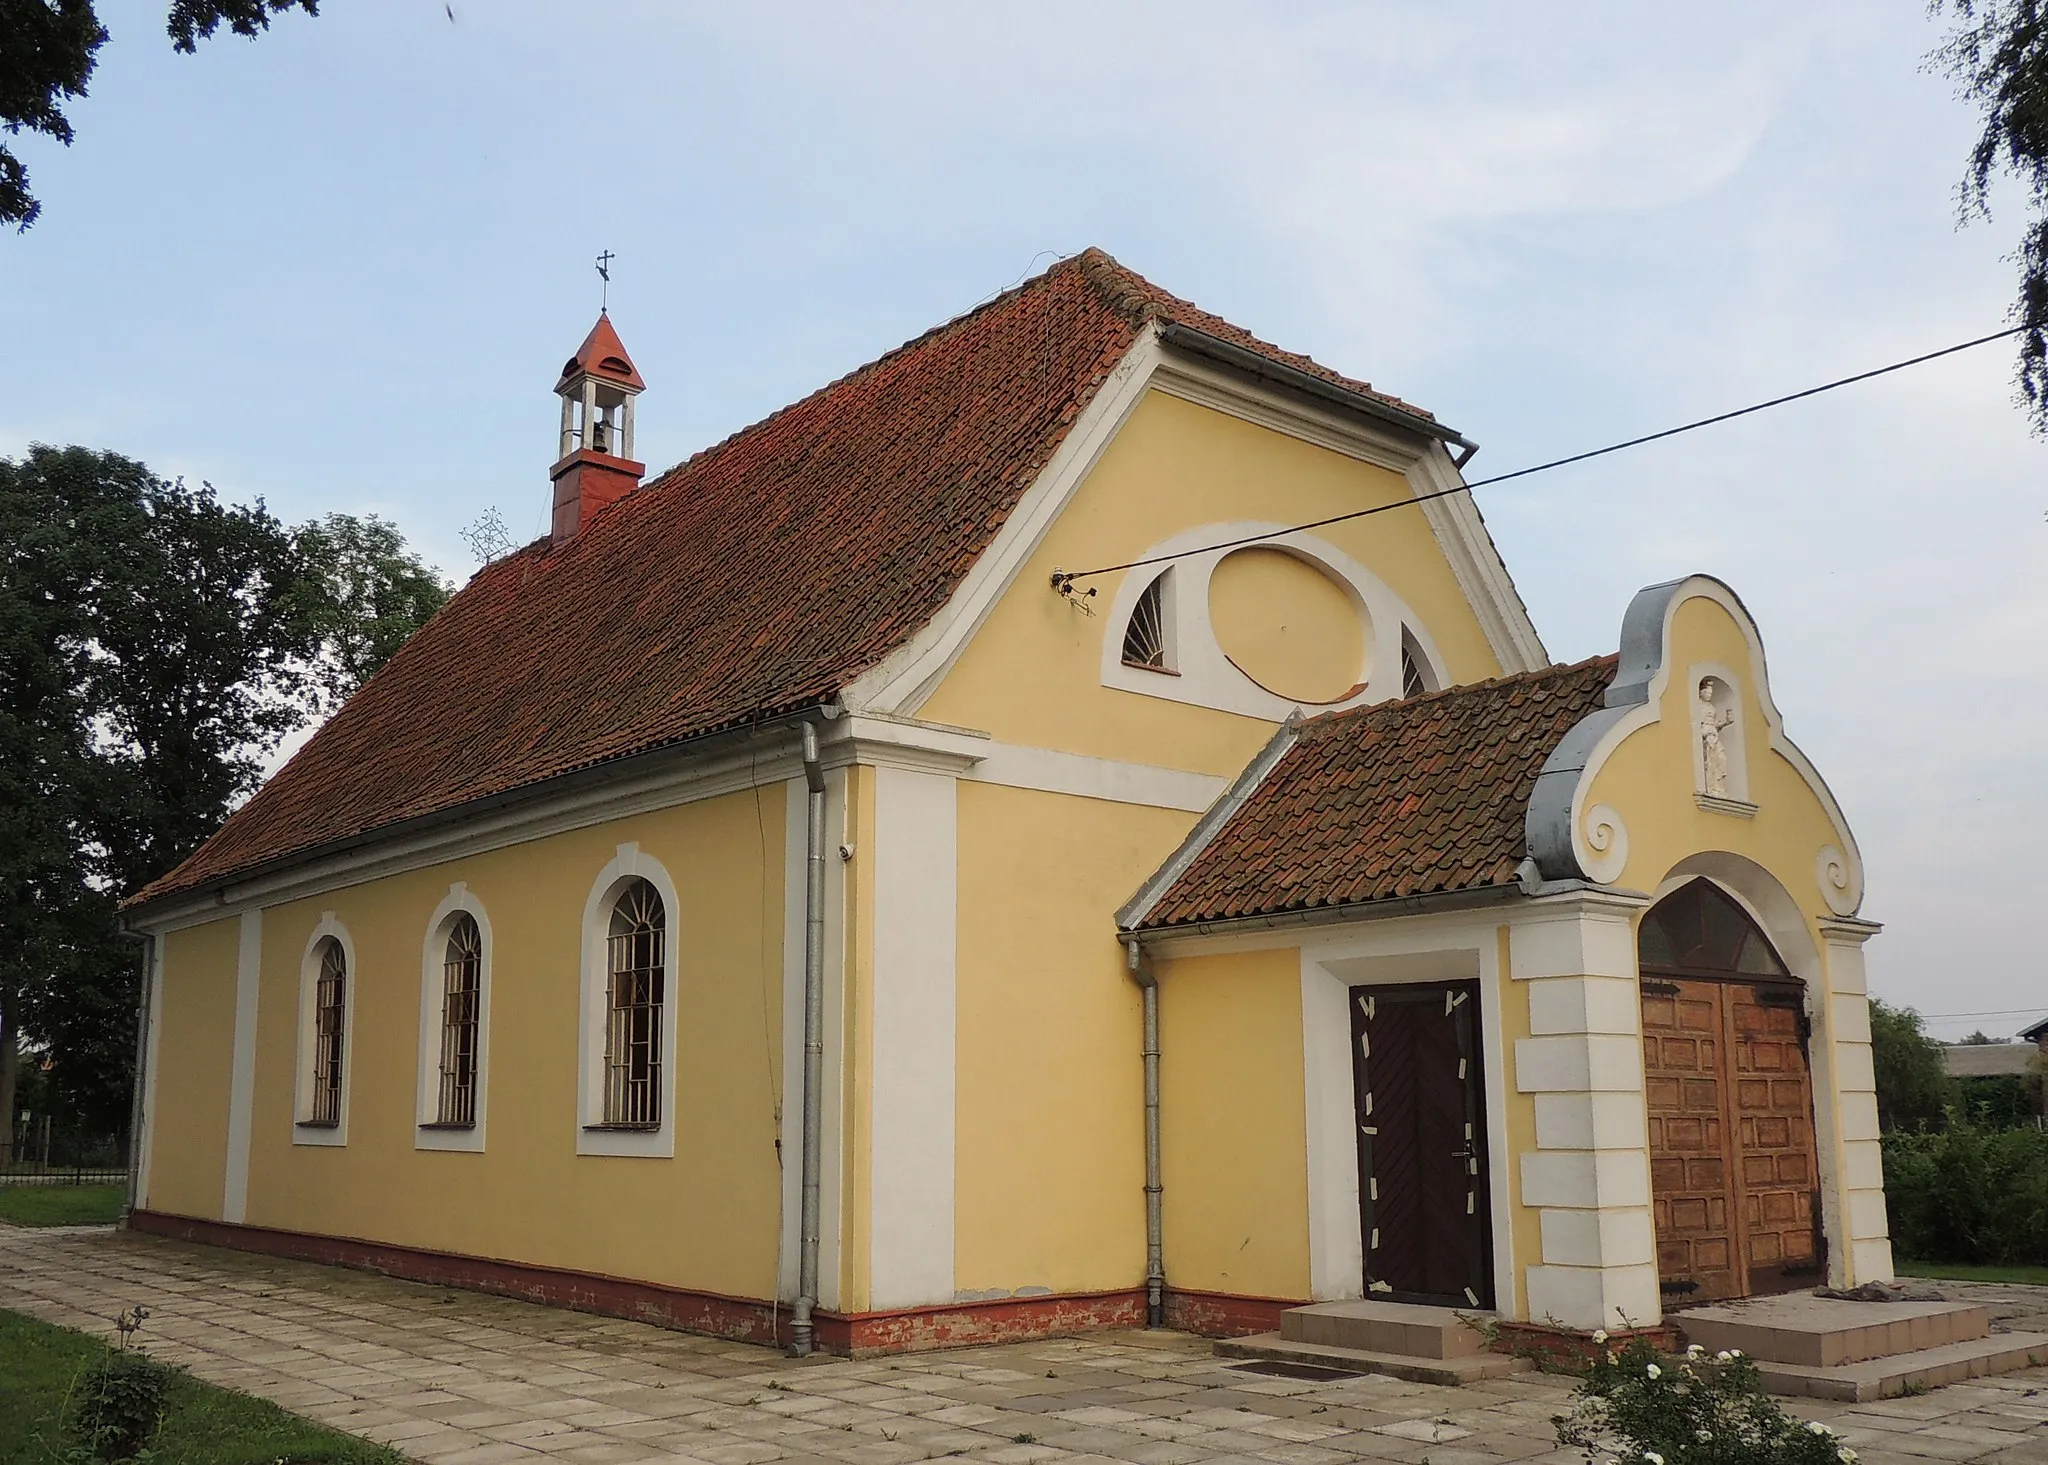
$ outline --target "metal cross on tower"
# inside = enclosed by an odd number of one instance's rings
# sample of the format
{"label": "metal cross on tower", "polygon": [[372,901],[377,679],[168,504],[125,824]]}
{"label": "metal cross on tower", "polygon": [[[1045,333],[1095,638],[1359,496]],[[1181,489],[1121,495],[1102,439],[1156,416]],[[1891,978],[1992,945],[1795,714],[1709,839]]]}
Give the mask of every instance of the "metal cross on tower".
{"label": "metal cross on tower", "polygon": [[601,278],[601,314],[608,309],[609,264],[616,257],[611,251],[605,250],[597,258],[595,266]]}

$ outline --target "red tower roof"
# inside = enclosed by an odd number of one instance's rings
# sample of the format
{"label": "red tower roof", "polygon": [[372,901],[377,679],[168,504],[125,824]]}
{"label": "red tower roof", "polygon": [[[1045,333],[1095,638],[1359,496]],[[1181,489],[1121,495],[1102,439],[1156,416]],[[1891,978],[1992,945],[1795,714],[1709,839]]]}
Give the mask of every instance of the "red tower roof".
{"label": "red tower roof", "polygon": [[576,353],[565,365],[555,391],[560,392],[575,377],[584,373],[637,390],[644,390],[645,384],[633,364],[607,314],[603,311]]}

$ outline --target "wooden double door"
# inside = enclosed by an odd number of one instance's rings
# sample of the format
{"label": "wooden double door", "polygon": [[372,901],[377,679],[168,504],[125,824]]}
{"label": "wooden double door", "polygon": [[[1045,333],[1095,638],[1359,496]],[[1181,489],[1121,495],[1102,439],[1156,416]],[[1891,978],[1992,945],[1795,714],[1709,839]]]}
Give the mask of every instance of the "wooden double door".
{"label": "wooden double door", "polygon": [[1467,1307],[1493,1306],[1492,1256],[1478,983],[1453,982],[1353,988],[1351,998],[1359,1189],[1366,1294],[1388,1300]]}
{"label": "wooden double door", "polygon": [[1661,1290],[1672,1305],[1795,1290],[1821,1281],[1824,1263],[1817,1154],[1803,989],[1744,910],[1711,882],[1697,881],[1675,892],[1645,916],[1640,938],[1641,1001],[1654,1220]]}

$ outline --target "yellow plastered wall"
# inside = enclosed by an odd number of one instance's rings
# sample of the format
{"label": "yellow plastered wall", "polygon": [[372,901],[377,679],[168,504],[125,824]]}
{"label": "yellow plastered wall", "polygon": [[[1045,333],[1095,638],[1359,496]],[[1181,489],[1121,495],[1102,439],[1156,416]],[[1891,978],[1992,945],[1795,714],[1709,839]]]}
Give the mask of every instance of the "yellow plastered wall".
{"label": "yellow plastered wall", "polygon": [[1136,1286],[1144,1277],[1142,1013],[1139,991],[1125,971],[1110,914],[1178,842],[1192,815],[963,781],[959,788],[955,1287],[963,1291],[1008,1293],[1037,1286],[1066,1293]]}
{"label": "yellow plastered wall", "polygon": [[[780,1095],[784,790],[774,785],[558,835],[271,908],[264,913],[248,1223],[592,1272],[747,1297],[773,1296],[779,1228],[776,1110]],[[675,1159],[577,1156],[578,954],[583,908],[594,879],[625,841],[662,862],[676,885],[680,908],[669,912],[670,1000],[677,1003]],[[221,1194],[237,925],[232,919],[170,936],[160,1058],[152,1206],[217,1216]],[[484,906],[493,932],[486,1153],[454,1153],[414,1149],[423,947],[430,915],[457,880]],[[347,1144],[336,1148],[292,1143],[300,967],[315,926],[328,911],[347,928],[355,950]]]}
{"label": "yellow plastered wall", "polygon": [[[1143,398],[967,648],[918,713],[923,718],[987,730],[998,739],[1098,756],[1227,775],[1235,774],[1271,734],[1272,723],[1101,686],[1102,638],[1123,633],[1105,614],[1086,615],[1047,588],[1051,571],[1125,562],[1180,531],[1252,521],[1297,524],[1413,497],[1403,476],[1155,390]],[[1330,526],[1316,532],[1366,566],[1403,598],[1433,637],[1454,683],[1484,679],[1501,670],[1420,508]],[[1120,575],[1090,579],[1098,609],[1116,599]],[[1292,607],[1311,620],[1321,605]]]}
{"label": "yellow plastered wall", "polygon": [[[1713,599],[1691,598],[1679,605],[1670,628],[1668,683],[1659,706],[1659,720],[1628,735],[1599,769],[1582,802],[1582,810],[1604,803],[1620,811],[1628,829],[1628,857],[1618,885],[1653,893],[1677,863],[1701,851],[1725,851],[1748,859],[1771,873],[1799,907],[1815,945],[1820,944],[1819,920],[1827,913],[1815,870],[1821,849],[1842,843],[1827,810],[1791,761],[1770,748],[1747,635],[1732,615]],[[1700,807],[1695,798],[1693,685],[1687,671],[1697,664],[1714,664],[1732,671],[1739,681],[1750,801],[1757,806],[1753,816],[1741,817]]]}
{"label": "yellow plastered wall", "polygon": [[1537,1149],[1535,1096],[1521,1091],[1516,1081],[1515,1060],[1520,1040],[1530,1037],[1532,1030],[1528,983],[1508,980],[1511,964],[1509,927],[1497,927],[1497,969],[1502,975],[1500,985],[1502,1052],[1486,1056],[1502,1066],[1506,1132],[1493,1141],[1506,1147],[1513,1268],[1513,1276],[1496,1282],[1496,1295],[1508,1317],[1527,1319],[1527,1268],[1541,1260],[1541,1211],[1523,1203],[1520,1157]]}
{"label": "yellow plastered wall", "polygon": [[224,1196],[240,920],[229,918],[162,936],[162,982],[156,1039],[156,1063],[146,1204],[156,1211],[208,1219],[220,1218]]}
{"label": "yellow plastered wall", "polygon": [[[970,1292],[1079,1291],[1133,1286],[1143,1278],[1141,1007],[1117,943],[1112,915],[1193,826],[1195,814],[962,782],[959,809],[956,1287]],[[1105,614],[1085,615],[1046,588],[1051,571],[1126,560],[1180,531],[1247,521],[1302,522],[1413,497],[1400,475],[1156,391],[1138,405],[918,716],[987,731],[1001,741],[1233,777],[1273,734],[1273,723],[1102,686],[1102,638],[1123,633]],[[1425,624],[1457,682],[1497,675],[1501,668],[1420,510],[1402,510],[1319,532],[1387,582]],[[1272,1216],[1253,1257],[1189,1263],[1281,1295],[1306,1295],[1307,1273],[1298,989],[1290,996],[1292,1076],[1272,1101],[1293,1105],[1294,1151],[1290,1198],[1271,1197]],[[1299,619],[1314,620],[1330,587],[1307,581]],[[1098,609],[1118,595],[1118,576],[1095,579]],[[1245,1086],[1225,1078],[1219,1092],[1241,1094]]]}
{"label": "yellow plastered wall", "polygon": [[1267,691],[1312,703],[1333,703],[1351,696],[1367,678],[1364,626],[1344,589],[1308,562],[1281,551],[1251,547],[1233,552],[1216,565],[1209,584],[1210,615],[1219,643],[1233,663]]}
{"label": "yellow plastered wall", "polygon": [[1300,952],[1293,947],[1159,962],[1165,1267],[1173,1288],[1271,1298],[1304,1299],[1311,1293]]}

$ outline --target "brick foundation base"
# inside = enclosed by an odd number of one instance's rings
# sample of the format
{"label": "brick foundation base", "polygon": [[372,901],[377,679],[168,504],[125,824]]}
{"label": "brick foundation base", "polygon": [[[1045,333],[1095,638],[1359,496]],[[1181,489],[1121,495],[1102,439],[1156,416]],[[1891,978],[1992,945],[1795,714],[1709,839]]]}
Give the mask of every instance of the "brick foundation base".
{"label": "brick foundation base", "polygon": [[[272,1256],[365,1270],[420,1283],[466,1289],[754,1343],[788,1344],[791,1318],[787,1305],[615,1277],[403,1246],[136,1210],[127,1217],[130,1230]],[[1103,1292],[1004,1298],[959,1304],[851,1314],[820,1311],[815,1314],[815,1345],[828,1352],[859,1355],[985,1344],[1146,1325],[1144,1290],[1135,1288]],[[1198,1292],[1169,1292],[1166,1300],[1167,1326],[1211,1336],[1230,1336],[1277,1329],[1279,1313],[1295,1302]]]}

